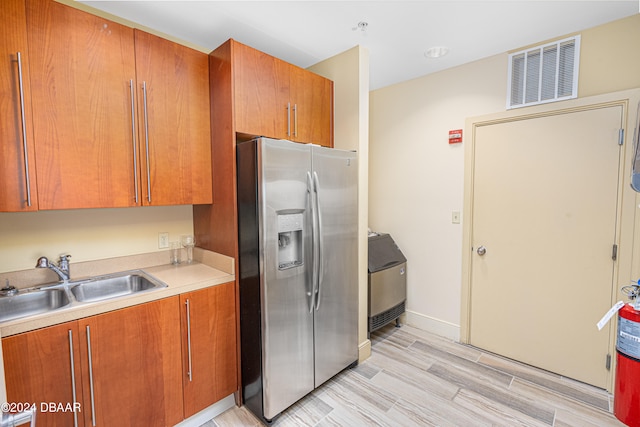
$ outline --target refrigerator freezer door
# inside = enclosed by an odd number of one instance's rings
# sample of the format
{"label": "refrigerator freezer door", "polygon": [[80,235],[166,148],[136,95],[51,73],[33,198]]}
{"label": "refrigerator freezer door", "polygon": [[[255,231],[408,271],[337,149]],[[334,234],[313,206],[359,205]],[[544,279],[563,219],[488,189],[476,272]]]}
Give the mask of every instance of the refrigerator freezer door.
{"label": "refrigerator freezer door", "polygon": [[258,201],[258,210],[260,233],[262,284],[262,323],[263,410],[265,418],[271,419],[314,389],[313,318],[311,294],[311,231],[312,225],[308,173],[311,167],[310,146],[276,140],[260,139],[258,149],[259,166]]}
{"label": "refrigerator freezer door", "polygon": [[356,153],[312,146],[312,163],[318,194],[320,241],[320,268],[318,292],[316,296],[316,305],[314,329],[315,341],[315,386],[317,387],[358,359],[357,320],[358,307],[357,259],[357,221],[358,217],[357,200],[357,186],[358,170]]}

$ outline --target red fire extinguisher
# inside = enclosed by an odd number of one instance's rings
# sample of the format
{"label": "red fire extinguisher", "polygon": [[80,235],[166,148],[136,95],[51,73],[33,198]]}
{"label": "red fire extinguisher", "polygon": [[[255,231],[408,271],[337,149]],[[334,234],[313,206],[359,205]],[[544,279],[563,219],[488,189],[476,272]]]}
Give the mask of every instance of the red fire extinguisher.
{"label": "red fire extinguisher", "polygon": [[631,427],[640,427],[640,301],[638,297],[640,290],[640,285],[634,285],[623,288],[634,301],[634,303],[626,303],[618,312],[618,329],[616,345],[616,353],[617,365],[614,395],[614,415],[623,423]]}

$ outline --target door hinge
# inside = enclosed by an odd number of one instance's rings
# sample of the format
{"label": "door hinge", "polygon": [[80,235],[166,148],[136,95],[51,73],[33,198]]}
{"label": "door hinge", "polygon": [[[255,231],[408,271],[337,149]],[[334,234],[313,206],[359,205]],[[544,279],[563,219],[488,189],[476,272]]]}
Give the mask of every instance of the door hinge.
{"label": "door hinge", "polygon": [[618,245],[616,244],[614,244],[612,250],[612,256],[611,256],[613,261],[616,261],[617,259]]}
{"label": "door hinge", "polygon": [[606,358],[606,362],[605,365],[607,370],[611,370],[611,365],[612,359],[611,354],[607,354]]}
{"label": "door hinge", "polygon": [[619,138],[618,143],[619,145],[623,145],[624,143],[624,129],[619,129]]}

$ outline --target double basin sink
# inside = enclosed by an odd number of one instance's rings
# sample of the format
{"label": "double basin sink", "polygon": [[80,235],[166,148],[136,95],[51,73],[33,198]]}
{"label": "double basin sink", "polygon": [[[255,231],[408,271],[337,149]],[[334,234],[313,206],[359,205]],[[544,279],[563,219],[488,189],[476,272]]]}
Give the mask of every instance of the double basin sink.
{"label": "double basin sink", "polygon": [[15,294],[6,296],[0,296],[0,322],[7,321],[48,312],[80,304],[100,301],[168,287],[165,283],[139,270],[125,272],[60,283],[52,285],[30,288],[21,290]]}

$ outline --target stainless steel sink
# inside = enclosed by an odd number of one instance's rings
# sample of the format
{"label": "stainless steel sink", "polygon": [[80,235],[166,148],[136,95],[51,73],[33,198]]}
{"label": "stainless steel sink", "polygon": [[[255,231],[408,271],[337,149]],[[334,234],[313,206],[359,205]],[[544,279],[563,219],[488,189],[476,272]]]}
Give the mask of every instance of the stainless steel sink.
{"label": "stainless steel sink", "polygon": [[66,282],[60,282],[42,287],[36,287],[15,291],[15,288],[7,289],[6,296],[0,296],[0,322],[2,322],[75,306],[80,304],[120,297],[167,287],[168,285],[140,270],[133,270],[125,272],[117,273],[75,281]]}
{"label": "stainless steel sink", "polygon": [[64,289],[44,289],[40,290],[34,290],[16,294],[16,295],[0,297],[0,322],[38,314],[44,313],[64,307],[70,304],[71,302]]}
{"label": "stainless steel sink", "polygon": [[148,275],[142,272],[129,272],[125,273],[93,278],[76,284],[72,283],[70,289],[75,299],[79,302],[90,302],[103,300],[156,289],[167,287],[167,285]]}

